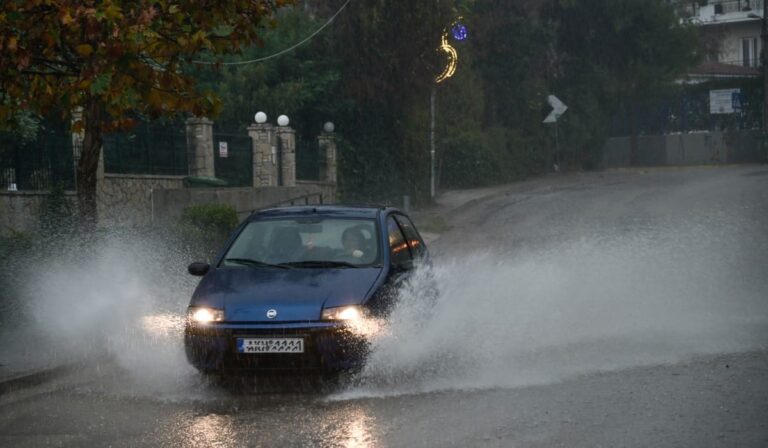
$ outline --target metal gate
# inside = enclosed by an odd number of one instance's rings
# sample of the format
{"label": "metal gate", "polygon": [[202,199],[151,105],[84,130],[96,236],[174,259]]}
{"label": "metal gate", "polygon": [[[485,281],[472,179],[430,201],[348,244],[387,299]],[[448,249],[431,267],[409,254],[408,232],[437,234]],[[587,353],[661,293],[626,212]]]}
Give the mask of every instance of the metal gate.
{"label": "metal gate", "polygon": [[248,187],[252,186],[253,180],[253,169],[252,140],[247,134],[241,133],[218,131],[214,131],[214,151],[215,169],[216,177],[227,182],[227,186],[232,187]]}
{"label": "metal gate", "polygon": [[316,181],[321,179],[321,174],[324,170],[325,157],[324,148],[320,148],[317,141],[313,139],[304,139],[297,136],[296,145],[296,173],[297,179],[306,180],[314,180]]}

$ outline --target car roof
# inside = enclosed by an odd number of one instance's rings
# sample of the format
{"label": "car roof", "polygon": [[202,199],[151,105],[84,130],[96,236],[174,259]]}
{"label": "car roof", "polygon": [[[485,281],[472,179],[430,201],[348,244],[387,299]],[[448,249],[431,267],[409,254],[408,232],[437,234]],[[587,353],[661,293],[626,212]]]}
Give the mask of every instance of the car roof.
{"label": "car roof", "polygon": [[279,207],[260,210],[255,211],[248,219],[253,220],[262,218],[279,217],[304,216],[312,214],[316,214],[326,216],[330,216],[354,218],[377,218],[381,212],[387,213],[395,211],[400,211],[395,208],[386,206],[365,205],[361,206],[355,205],[314,205]]}

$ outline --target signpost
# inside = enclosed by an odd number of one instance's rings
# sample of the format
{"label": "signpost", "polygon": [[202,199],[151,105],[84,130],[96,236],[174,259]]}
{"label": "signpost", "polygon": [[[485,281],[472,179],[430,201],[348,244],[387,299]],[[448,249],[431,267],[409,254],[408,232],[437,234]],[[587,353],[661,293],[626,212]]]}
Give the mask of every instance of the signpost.
{"label": "signpost", "polygon": [[554,123],[555,127],[556,156],[555,171],[559,171],[560,159],[558,127],[558,120],[569,108],[558,98],[554,95],[549,95],[547,100],[549,104],[553,109],[547,117],[543,121],[544,124]]}

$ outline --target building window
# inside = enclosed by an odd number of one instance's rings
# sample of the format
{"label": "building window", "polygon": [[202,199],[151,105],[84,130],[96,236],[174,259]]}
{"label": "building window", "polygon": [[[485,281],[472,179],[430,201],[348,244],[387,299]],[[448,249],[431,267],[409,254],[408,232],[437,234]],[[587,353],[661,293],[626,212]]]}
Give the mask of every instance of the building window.
{"label": "building window", "polygon": [[746,38],[742,39],[742,65],[746,67],[757,67],[759,63],[758,39],[755,37],[750,38]]}

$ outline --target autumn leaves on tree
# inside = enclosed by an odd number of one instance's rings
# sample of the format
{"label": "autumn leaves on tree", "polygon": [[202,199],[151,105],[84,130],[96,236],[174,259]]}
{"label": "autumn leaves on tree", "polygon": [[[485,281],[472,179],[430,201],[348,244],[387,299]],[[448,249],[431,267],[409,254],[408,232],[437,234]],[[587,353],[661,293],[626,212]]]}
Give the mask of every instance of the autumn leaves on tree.
{"label": "autumn leaves on tree", "polygon": [[143,0],[5,0],[0,7],[0,119],[4,126],[10,126],[21,111],[31,111],[43,115],[57,114],[73,123],[73,130],[83,134],[83,143],[77,170],[77,186],[80,215],[92,224],[96,214],[96,175],[103,134],[130,127],[137,116],[157,117],[185,111],[201,117],[216,113],[221,103],[212,92],[198,91],[194,78],[185,73],[184,66],[200,55],[214,56],[237,53],[243,48],[259,43],[263,27],[273,25],[276,9],[293,2],[289,0],[230,0],[225,2],[200,0],[149,1]]}

